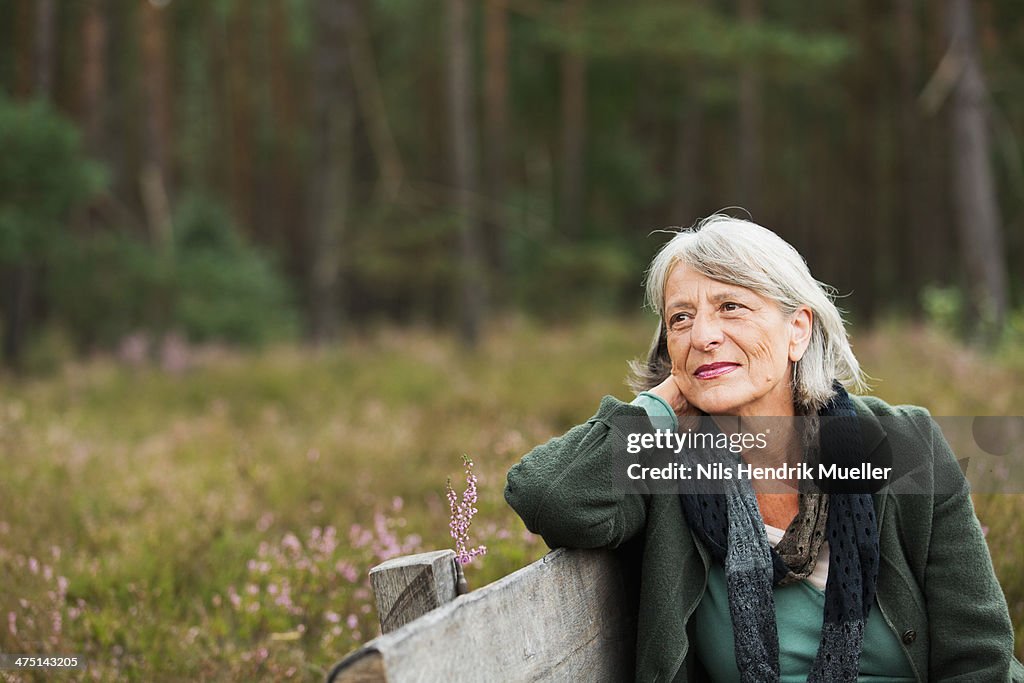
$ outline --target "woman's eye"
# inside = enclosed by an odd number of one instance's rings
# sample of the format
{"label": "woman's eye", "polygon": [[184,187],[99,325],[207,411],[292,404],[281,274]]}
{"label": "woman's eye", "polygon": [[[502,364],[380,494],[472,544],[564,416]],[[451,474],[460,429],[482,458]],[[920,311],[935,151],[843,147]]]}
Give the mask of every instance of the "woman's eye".
{"label": "woman's eye", "polygon": [[733,302],[727,302],[723,304],[722,309],[728,312],[737,311],[741,309],[743,305]]}
{"label": "woman's eye", "polygon": [[671,320],[672,324],[677,324],[684,323],[689,321],[691,317],[689,313],[677,313],[672,316]]}

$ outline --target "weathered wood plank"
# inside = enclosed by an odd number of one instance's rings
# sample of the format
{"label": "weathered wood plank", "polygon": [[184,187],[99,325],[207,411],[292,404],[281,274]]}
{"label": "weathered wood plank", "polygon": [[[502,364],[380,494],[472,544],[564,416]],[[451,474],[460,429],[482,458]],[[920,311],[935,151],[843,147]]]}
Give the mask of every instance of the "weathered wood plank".
{"label": "weathered wood plank", "polygon": [[346,682],[386,681],[393,683],[445,680],[478,681],[628,680],[632,677],[635,636],[635,613],[629,604],[622,571],[613,553],[606,551],[559,550],[498,581],[462,596],[392,632],[375,639],[337,664],[330,680]]}
{"label": "weathered wood plank", "polygon": [[449,549],[393,558],[371,569],[369,574],[372,587],[376,598],[382,633],[389,633],[424,614],[456,598],[457,574],[455,566],[455,552]]}

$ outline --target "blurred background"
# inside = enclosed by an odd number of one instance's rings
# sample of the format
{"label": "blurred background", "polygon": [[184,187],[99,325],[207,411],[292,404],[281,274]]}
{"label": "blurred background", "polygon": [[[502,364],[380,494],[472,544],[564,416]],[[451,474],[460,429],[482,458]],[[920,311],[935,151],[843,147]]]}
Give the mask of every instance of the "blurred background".
{"label": "blurred background", "polygon": [[[625,361],[644,353],[655,320],[641,313],[643,269],[666,236],[657,232],[726,209],[773,229],[799,249],[817,278],[839,289],[858,353],[880,396],[948,415],[1019,415],[1024,409],[1024,158],[1024,6],[1012,0],[852,0],[841,3],[733,0],[0,0],[0,490],[0,566],[11,579],[0,588],[0,651],[85,653],[85,678],[228,679],[257,676],[316,680],[339,656],[377,633],[365,570],[393,554],[449,546],[444,481],[463,486],[462,453],[474,458],[481,511],[471,533],[490,550],[469,569],[471,583],[481,586],[545,552],[502,501],[503,473],[530,447],[588,418],[605,392],[625,396]],[[1018,495],[975,498],[1018,632],[1024,619],[1023,502]]]}
{"label": "blurred background", "polygon": [[963,331],[1002,327],[1020,293],[1024,231],[1024,169],[1019,142],[1024,125],[1024,14],[1015,2],[860,1],[810,8],[804,3],[754,0],[620,3],[598,0],[513,0],[457,3],[417,0],[153,0],[0,0],[3,145],[2,232],[4,358],[17,365],[32,337],[55,325],[77,351],[112,347],[132,331],[179,331],[189,339],[249,344],[282,337],[330,340],[373,321],[417,322],[456,330],[471,344],[485,320],[509,309],[558,319],[637,310],[639,276],[661,239],[650,230],[685,225],[725,207],[740,207],[803,252],[817,277],[852,295],[846,304],[859,320],[959,309]]}

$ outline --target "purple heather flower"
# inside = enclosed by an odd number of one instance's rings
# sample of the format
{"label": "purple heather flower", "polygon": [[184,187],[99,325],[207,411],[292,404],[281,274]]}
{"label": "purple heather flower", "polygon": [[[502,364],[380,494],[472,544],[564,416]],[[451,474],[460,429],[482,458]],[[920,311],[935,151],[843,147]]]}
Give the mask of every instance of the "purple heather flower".
{"label": "purple heather flower", "polygon": [[466,479],[466,488],[462,495],[460,501],[449,480],[446,486],[446,494],[451,512],[450,533],[455,542],[456,560],[461,564],[465,565],[472,561],[475,557],[485,555],[486,547],[482,545],[474,548],[468,548],[469,543],[468,532],[473,517],[478,511],[475,505],[477,501],[477,477],[473,473],[474,462],[467,456],[463,455]]}

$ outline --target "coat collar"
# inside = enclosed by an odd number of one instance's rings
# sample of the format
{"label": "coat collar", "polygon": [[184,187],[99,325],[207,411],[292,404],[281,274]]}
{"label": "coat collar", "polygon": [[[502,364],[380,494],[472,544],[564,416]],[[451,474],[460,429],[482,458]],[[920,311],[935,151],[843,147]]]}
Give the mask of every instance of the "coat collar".
{"label": "coat collar", "polygon": [[[866,461],[873,461],[890,446],[888,436],[879,419],[866,403],[856,396],[851,396],[851,401],[858,416],[865,449]],[[876,523],[879,536],[881,535],[885,507],[888,496],[886,495],[884,489],[872,495],[876,513]]]}

